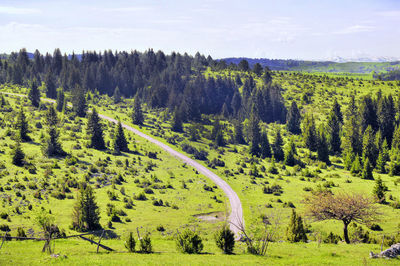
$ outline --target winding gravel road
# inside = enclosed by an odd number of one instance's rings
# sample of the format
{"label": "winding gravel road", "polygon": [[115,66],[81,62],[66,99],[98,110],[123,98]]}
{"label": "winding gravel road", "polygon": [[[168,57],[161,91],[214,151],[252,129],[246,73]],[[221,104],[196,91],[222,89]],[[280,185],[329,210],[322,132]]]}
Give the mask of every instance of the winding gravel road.
{"label": "winding gravel road", "polygon": [[[221,178],[210,170],[199,163],[185,155],[177,151],[165,144],[138,130],[132,127],[125,124],[121,125],[126,129],[156,145],[163,149],[175,157],[180,159],[187,164],[191,166],[214,182],[220,189],[222,189],[228,198],[230,203],[231,211],[229,218],[230,224],[230,228],[235,234],[238,239],[239,233],[240,232],[239,227],[244,226],[243,213],[241,202],[238,196],[234,190]],[[118,123],[118,121],[110,117],[100,114],[99,113],[99,117],[114,123]],[[0,93],[23,97],[27,97],[26,95],[22,94],[9,93],[5,92]],[[55,100],[42,98],[42,100],[55,103]]]}

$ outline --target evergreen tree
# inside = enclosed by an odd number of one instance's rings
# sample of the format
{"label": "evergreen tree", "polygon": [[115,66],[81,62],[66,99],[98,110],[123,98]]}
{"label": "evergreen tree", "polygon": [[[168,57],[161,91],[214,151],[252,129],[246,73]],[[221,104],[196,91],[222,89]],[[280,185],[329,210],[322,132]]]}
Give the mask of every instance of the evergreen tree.
{"label": "evergreen tree", "polygon": [[372,100],[370,95],[361,98],[361,102],[359,110],[359,116],[360,122],[361,132],[364,132],[367,128],[369,125],[372,129],[374,133],[378,128],[377,114],[376,111],[374,101]]}
{"label": "evergreen tree", "polygon": [[296,163],[295,155],[297,154],[296,147],[293,138],[291,138],[289,144],[288,142],[287,147],[285,153],[284,164],[290,166],[294,166]]}
{"label": "evergreen tree", "polygon": [[269,141],[267,132],[265,131],[264,130],[261,134],[260,148],[261,150],[261,158],[271,158],[272,155],[271,148]]}
{"label": "evergreen tree", "polygon": [[330,112],[328,118],[327,127],[328,141],[331,155],[332,154],[340,154],[341,152],[341,140],[340,135],[342,124],[341,120],[343,120],[342,115],[340,111],[340,106],[335,99],[335,102]]}
{"label": "evergreen tree", "polygon": [[115,153],[120,154],[121,151],[125,152],[129,152],[128,145],[124,132],[122,125],[120,121],[118,121],[117,129],[116,130],[114,140],[114,146],[113,144],[114,151]]}
{"label": "evergreen tree", "polygon": [[273,149],[274,157],[278,162],[283,160],[284,158],[284,153],[282,148],[283,146],[283,139],[281,135],[280,129],[278,128],[275,134],[275,139],[273,145]]}
{"label": "evergreen tree", "polygon": [[361,171],[361,164],[359,156],[357,155],[354,160],[351,167],[350,172],[353,175],[358,176]]}
{"label": "evergreen tree", "polygon": [[131,252],[135,252],[136,241],[135,240],[132,232],[130,232],[128,237],[126,241],[125,242],[125,246],[128,251],[128,252],[133,253]]}
{"label": "evergreen tree", "polygon": [[291,133],[296,134],[300,134],[301,132],[300,126],[301,118],[300,112],[297,106],[296,101],[293,100],[291,106],[287,115],[287,128]]}
{"label": "evergreen tree", "polygon": [[250,148],[250,154],[255,156],[259,156],[260,154],[260,133],[259,120],[257,116],[253,113],[252,113],[250,117],[248,127],[249,137],[249,141],[251,141]]}
{"label": "evergreen tree", "polygon": [[234,120],[233,124],[234,126],[234,139],[235,143],[240,144],[245,144],[244,135],[243,137],[242,123],[238,120]]}
{"label": "evergreen tree", "polygon": [[378,116],[379,128],[381,132],[383,140],[385,138],[389,146],[390,144],[391,146],[393,134],[395,126],[395,119],[396,111],[394,105],[393,99],[391,95],[389,95],[381,98],[378,103]]}
{"label": "evergreen tree", "polygon": [[117,86],[114,91],[113,98],[115,104],[116,102],[116,104],[120,102],[121,100],[121,95],[119,87]]}
{"label": "evergreen tree", "polygon": [[351,151],[347,151],[349,152],[346,152],[344,158],[345,158],[344,165],[345,163],[345,168],[346,170],[350,170],[352,167],[352,165],[355,159],[355,155]]}
{"label": "evergreen tree", "polygon": [[17,121],[16,125],[17,133],[17,137],[22,141],[31,141],[31,139],[28,135],[29,131],[28,130],[28,123],[22,106],[17,116]]}
{"label": "evergreen tree", "polygon": [[234,247],[235,243],[235,237],[234,233],[230,230],[228,226],[225,225],[221,230],[217,231],[215,235],[215,239],[217,247],[221,249],[225,254],[232,254],[233,252]]}
{"label": "evergreen tree", "polygon": [[183,125],[181,117],[181,115],[176,107],[173,115],[172,120],[171,130],[177,132],[183,132]]}
{"label": "evergreen tree", "polygon": [[48,128],[48,137],[47,137],[43,146],[43,151],[44,155],[48,157],[57,156],[65,156],[66,152],[62,149],[61,143],[59,141],[59,133],[56,127],[52,126]]}
{"label": "evergreen tree", "polygon": [[36,79],[35,79],[31,82],[30,87],[28,94],[28,98],[31,102],[31,104],[35,107],[39,107],[40,101],[40,92],[38,88]]}
{"label": "evergreen tree", "polygon": [[364,164],[361,176],[362,179],[373,180],[373,175],[372,171],[373,169],[370,163],[368,158],[367,157],[364,161]]}
{"label": "evergreen tree", "polygon": [[62,88],[59,88],[57,91],[56,108],[58,112],[62,112],[64,107],[65,96],[64,91]]}
{"label": "evergreen tree", "polygon": [[376,146],[375,147],[374,137],[371,125],[369,125],[366,129],[363,135],[363,151],[362,156],[364,161],[367,157],[368,158],[370,163],[371,163],[372,167],[375,167],[377,158],[378,150]]}
{"label": "evergreen tree", "polygon": [[346,120],[344,124],[344,129],[343,131],[344,135],[344,139],[342,144],[343,148],[346,152],[351,152],[357,155],[362,155],[362,145],[360,135],[360,126],[357,108],[355,101],[355,97],[356,96],[352,95],[349,106],[347,110],[346,116]]}
{"label": "evergreen tree", "polygon": [[137,125],[143,125],[144,121],[144,116],[142,111],[141,102],[139,96],[136,96],[135,99],[134,103],[134,107],[132,117],[133,123]]}
{"label": "evergreen tree", "polygon": [[72,108],[76,115],[80,117],[84,117],[86,114],[87,105],[86,104],[86,98],[84,89],[80,85],[76,85],[72,91]]}
{"label": "evergreen tree", "polygon": [[306,146],[310,151],[316,151],[317,149],[318,138],[317,135],[316,130],[314,117],[311,115],[307,115],[303,121],[303,129],[302,131],[303,135],[303,139]]}
{"label": "evergreen tree", "polygon": [[297,215],[294,209],[293,208],[292,213],[292,214],[290,218],[289,224],[286,230],[286,237],[288,241],[293,242],[306,242],[307,240],[306,232],[304,228],[303,222],[301,216]]}
{"label": "evergreen tree", "polygon": [[262,66],[258,63],[256,63],[255,65],[254,63],[253,70],[253,71],[257,76],[261,76],[263,70]]}
{"label": "evergreen tree", "polygon": [[66,152],[63,150],[61,145],[59,141],[59,132],[57,127],[58,123],[58,117],[53,105],[51,105],[48,110],[46,114],[46,123],[48,128],[47,131],[48,135],[42,148],[43,150],[44,155],[48,157],[57,156],[65,156]]}
{"label": "evergreen tree", "polygon": [[334,103],[332,109],[332,111],[338,119],[341,124],[343,124],[343,115],[341,111],[341,107],[339,103],[338,103],[336,98],[335,97]]}
{"label": "evergreen tree", "polygon": [[73,210],[72,221],[72,226],[75,230],[80,231],[88,231],[100,229],[101,227],[100,222],[99,224],[100,218],[99,209],[97,205],[93,189],[89,184],[83,183],[80,186],[78,197]]}
{"label": "evergreen tree", "polygon": [[50,71],[46,74],[45,78],[46,90],[46,97],[53,99],[56,99],[57,95],[57,91],[56,86],[53,75],[51,71]]}
{"label": "evergreen tree", "polygon": [[385,201],[385,194],[388,189],[388,188],[383,182],[380,176],[376,180],[375,185],[373,190],[373,194],[379,203],[384,203]]}
{"label": "evergreen tree", "polygon": [[12,163],[17,166],[22,166],[24,165],[24,161],[25,155],[22,149],[21,144],[19,139],[18,139],[14,148],[12,152]]}
{"label": "evergreen tree", "polygon": [[88,135],[90,140],[89,147],[94,148],[100,150],[104,150],[105,148],[105,144],[103,136],[103,131],[100,119],[95,108],[93,108],[91,113],[90,113],[88,117],[87,128],[87,133]]}
{"label": "evergreen tree", "polygon": [[328,165],[330,165],[329,152],[329,148],[326,136],[325,128],[321,125],[319,130],[318,145],[317,150],[318,160],[319,160],[326,163]]}
{"label": "evergreen tree", "polygon": [[45,116],[46,120],[46,123],[49,127],[53,127],[57,126],[58,122],[58,119],[57,114],[55,110],[53,105],[51,105],[48,109]]}

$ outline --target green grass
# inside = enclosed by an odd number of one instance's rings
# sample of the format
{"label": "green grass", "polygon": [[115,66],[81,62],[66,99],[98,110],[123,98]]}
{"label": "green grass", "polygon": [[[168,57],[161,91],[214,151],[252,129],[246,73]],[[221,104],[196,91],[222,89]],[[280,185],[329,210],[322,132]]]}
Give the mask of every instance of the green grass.
{"label": "green grass", "polygon": [[36,265],[51,264],[74,265],[119,265],[123,264],[158,265],[205,265],[254,265],[258,264],[287,265],[383,265],[398,265],[400,260],[368,259],[369,251],[379,252],[379,245],[363,244],[353,245],[337,244],[321,244],[319,248],[316,243],[301,244],[276,243],[270,244],[267,256],[257,256],[244,254],[244,245],[239,243],[235,250],[236,255],[224,255],[217,249],[212,241],[205,241],[204,254],[196,255],[181,254],[177,252],[173,241],[160,239],[153,242],[155,253],[151,254],[127,253],[123,247],[123,241],[115,240],[105,240],[104,244],[117,250],[110,253],[100,249],[100,253],[96,254],[96,246],[82,240],[57,240],[55,246],[55,253],[60,255],[57,259],[41,251],[43,242],[25,241],[16,241],[6,242],[0,252],[0,265]]}

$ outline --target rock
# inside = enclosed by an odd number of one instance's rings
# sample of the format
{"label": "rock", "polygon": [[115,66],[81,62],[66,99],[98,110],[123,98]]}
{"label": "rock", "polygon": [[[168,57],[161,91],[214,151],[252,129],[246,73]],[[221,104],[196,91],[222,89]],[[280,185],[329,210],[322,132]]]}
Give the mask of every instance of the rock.
{"label": "rock", "polygon": [[374,254],[371,250],[370,254],[370,258],[378,258],[382,257],[387,258],[395,258],[398,256],[400,256],[400,243],[399,243],[392,245],[390,248],[383,251],[378,254]]}

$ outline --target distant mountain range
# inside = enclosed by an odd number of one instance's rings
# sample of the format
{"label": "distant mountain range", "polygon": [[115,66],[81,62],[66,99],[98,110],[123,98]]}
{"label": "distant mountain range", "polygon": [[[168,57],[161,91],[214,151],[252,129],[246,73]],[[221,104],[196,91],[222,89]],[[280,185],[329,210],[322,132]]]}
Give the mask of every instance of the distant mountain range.
{"label": "distant mountain range", "polygon": [[232,63],[237,64],[242,60],[247,60],[251,68],[252,66],[257,63],[264,67],[268,66],[271,70],[290,71],[319,72],[337,72],[360,73],[385,72],[400,69],[400,60],[396,60],[395,58],[382,57],[378,58],[359,58],[345,59],[340,57],[332,58],[332,60],[326,61],[315,61],[283,59],[250,58],[240,57],[242,58],[227,58],[219,59],[224,61],[228,64]]}

